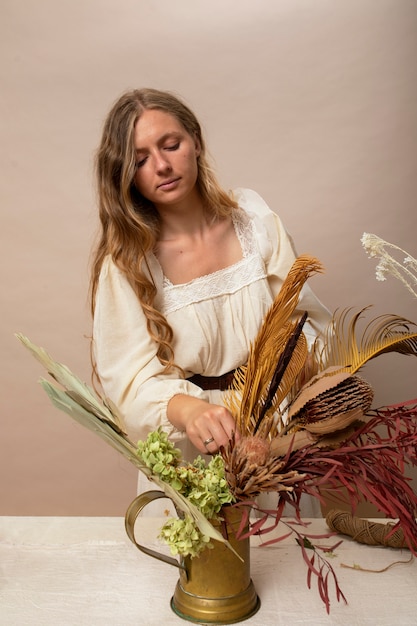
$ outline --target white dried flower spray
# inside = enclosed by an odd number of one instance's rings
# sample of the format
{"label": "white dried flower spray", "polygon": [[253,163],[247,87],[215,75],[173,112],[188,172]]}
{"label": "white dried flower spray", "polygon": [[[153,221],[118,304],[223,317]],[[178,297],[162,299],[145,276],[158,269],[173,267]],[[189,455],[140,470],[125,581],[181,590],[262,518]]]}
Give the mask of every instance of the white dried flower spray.
{"label": "white dried flower spray", "polygon": [[[376,235],[368,233],[363,233],[361,240],[362,245],[370,258],[377,257],[379,260],[376,270],[376,279],[382,281],[386,280],[386,275],[390,274],[402,282],[411,293],[417,297],[417,260],[408,253],[399,247],[395,245],[385,241]],[[392,254],[405,255],[402,262],[398,261]],[[392,253],[388,252],[388,248]]]}

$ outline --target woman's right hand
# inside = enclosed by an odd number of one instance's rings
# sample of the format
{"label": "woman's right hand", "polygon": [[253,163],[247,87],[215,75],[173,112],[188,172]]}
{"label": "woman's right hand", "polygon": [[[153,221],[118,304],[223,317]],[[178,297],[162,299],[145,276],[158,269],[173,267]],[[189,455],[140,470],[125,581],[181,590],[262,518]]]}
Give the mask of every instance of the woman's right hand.
{"label": "woman's right hand", "polygon": [[229,410],[220,405],[212,404],[200,399],[181,394],[173,397],[168,404],[167,415],[170,422],[179,430],[185,432],[193,445],[203,454],[215,454],[221,446],[226,446],[234,434],[236,442],[241,437],[237,431],[235,421]]}

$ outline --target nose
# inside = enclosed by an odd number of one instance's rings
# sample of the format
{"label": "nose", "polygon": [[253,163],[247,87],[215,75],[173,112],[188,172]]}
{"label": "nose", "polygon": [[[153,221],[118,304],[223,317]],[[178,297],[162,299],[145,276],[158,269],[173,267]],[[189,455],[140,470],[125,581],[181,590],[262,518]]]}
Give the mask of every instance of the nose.
{"label": "nose", "polygon": [[158,151],[155,156],[155,168],[157,173],[159,174],[163,174],[172,169],[168,157],[166,153],[160,152]]}

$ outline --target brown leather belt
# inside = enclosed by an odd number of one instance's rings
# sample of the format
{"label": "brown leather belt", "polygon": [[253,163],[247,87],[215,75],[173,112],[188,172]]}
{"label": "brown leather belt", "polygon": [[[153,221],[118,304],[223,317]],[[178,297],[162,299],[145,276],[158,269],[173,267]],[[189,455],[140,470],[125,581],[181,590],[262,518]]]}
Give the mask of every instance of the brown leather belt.
{"label": "brown leather belt", "polygon": [[207,377],[202,375],[196,374],[189,378],[187,380],[198,386],[204,390],[212,390],[217,389],[223,391],[227,390],[231,386],[235,373],[235,369],[229,372],[220,376]]}

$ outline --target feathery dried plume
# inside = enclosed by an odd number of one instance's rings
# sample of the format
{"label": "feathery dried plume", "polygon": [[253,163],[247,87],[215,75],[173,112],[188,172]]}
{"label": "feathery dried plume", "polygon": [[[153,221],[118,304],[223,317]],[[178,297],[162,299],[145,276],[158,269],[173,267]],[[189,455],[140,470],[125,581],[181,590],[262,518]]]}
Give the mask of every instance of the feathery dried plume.
{"label": "feathery dried plume", "polygon": [[[390,274],[402,282],[405,286],[413,295],[417,297],[417,260],[401,248],[380,238],[376,235],[364,232],[361,241],[364,248],[370,258],[377,257],[379,260],[376,270],[376,277],[378,281],[386,281],[386,275]],[[402,262],[399,261],[387,251],[387,249],[405,255]]]}

